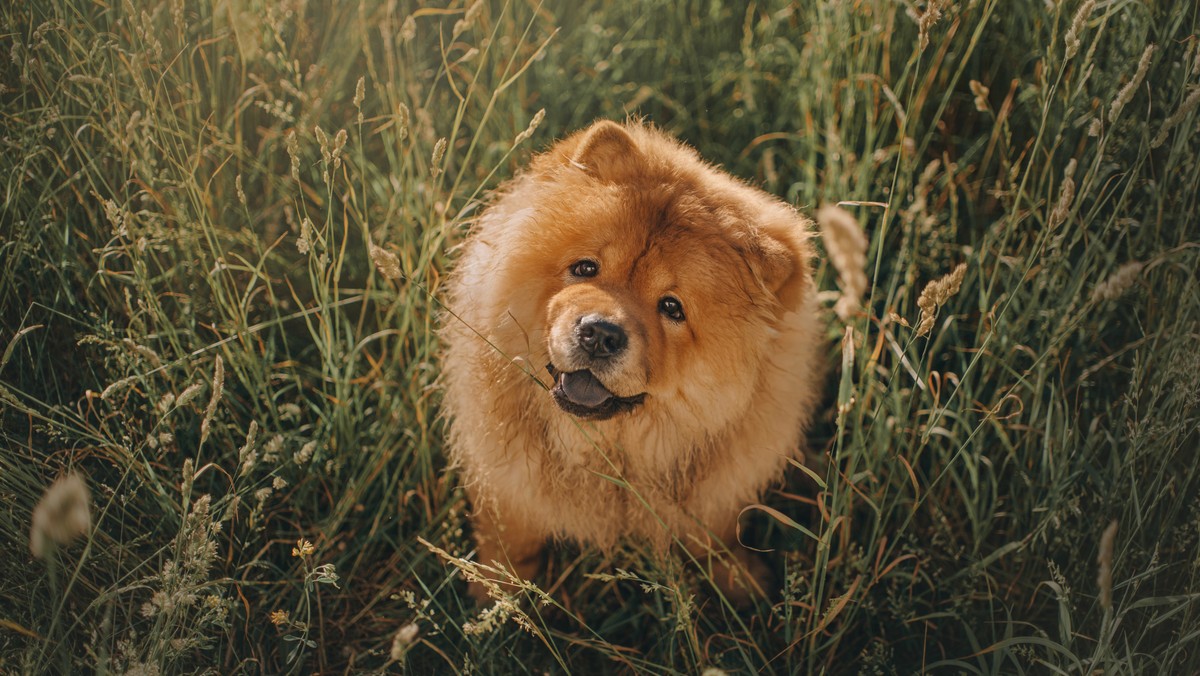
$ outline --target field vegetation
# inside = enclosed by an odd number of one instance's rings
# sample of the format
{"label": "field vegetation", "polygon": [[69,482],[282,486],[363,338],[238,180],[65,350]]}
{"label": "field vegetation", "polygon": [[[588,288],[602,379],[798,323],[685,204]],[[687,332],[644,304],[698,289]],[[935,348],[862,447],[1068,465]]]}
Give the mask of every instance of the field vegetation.
{"label": "field vegetation", "polygon": [[[1162,0],[886,0],[568,2],[230,2],[41,0],[0,4],[0,671],[5,673],[730,673],[1198,673],[1200,659],[1200,4]],[[681,137],[712,161],[812,214],[827,205],[819,278],[830,368],[827,398],[803,464],[743,517],[743,542],[760,550],[778,576],[773,596],[742,612],[721,603],[694,568],[649,558],[634,545],[610,558],[569,544],[555,550],[547,575],[485,612],[468,598],[462,572],[475,564],[464,495],[442,449],[447,424],[439,416],[437,317],[454,250],[494,190],[540,148],[597,118],[621,119],[637,114]],[[866,257],[853,256],[857,231],[866,234]]]}

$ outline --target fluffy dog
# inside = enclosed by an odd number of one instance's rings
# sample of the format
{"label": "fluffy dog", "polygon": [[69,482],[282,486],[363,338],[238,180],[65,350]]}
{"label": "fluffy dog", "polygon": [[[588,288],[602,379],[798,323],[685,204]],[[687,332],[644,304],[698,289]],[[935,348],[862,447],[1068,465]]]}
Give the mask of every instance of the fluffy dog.
{"label": "fluffy dog", "polygon": [[[450,418],[450,453],[465,477],[481,563],[500,562],[525,578],[536,574],[545,542],[562,537],[608,549],[625,538],[664,552],[675,542],[703,559],[721,591],[739,601],[759,587],[765,567],[735,540],[736,520],[796,455],[817,396],[819,324],[816,316],[809,223],[783,202],[703,162],[693,150],[648,125],[602,121],[555,144],[501,191],[464,243],[448,287],[448,311],[442,319],[444,407]],[[471,586],[476,598],[487,597],[481,585]]]}

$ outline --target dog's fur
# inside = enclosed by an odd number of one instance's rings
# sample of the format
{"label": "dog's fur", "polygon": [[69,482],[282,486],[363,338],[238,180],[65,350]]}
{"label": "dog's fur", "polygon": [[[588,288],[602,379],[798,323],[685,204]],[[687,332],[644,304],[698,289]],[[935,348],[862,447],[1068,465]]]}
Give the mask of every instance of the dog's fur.
{"label": "dog's fur", "polygon": [[[504,563],[524,578],[536,573],[543,545],[550,538],[568,538],[608,549],[625,537],[665,551],[675,539],[705,557],[728,546],[739,566],[722,556],[714,560],[715,579],[722,591],[741,599],[763,569],[734,539],[737,517],[782,471],[797,451],[818,391],[818,335],[808,222],[784,203],[703,162],[691,148],[644,124],[601,121],[554,145],[502,191],[465,242],[449,284],[448,311],[442,321],[444,406],[451,419],[450,447],[473,504],[479,561]],[[616,335],[595,357],[595,338],[580,326],[599,321]],[[682,302],[683,321],[666,316],[659,305],[667,295]],[[753,575],[738,582],[738,568],[749,568]],[[613,396],[600,407],[588,407],[607,393]]]}

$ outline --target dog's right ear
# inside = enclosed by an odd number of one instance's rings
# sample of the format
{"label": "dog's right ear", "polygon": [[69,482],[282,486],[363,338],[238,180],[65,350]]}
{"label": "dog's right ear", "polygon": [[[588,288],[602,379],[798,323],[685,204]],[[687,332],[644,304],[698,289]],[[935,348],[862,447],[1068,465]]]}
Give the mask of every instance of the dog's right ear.
{"label": "dog's right ear", "polygon": [[615,179],[628,174],[644,160],[634,139],[623,126],[608,120],[601,120],[579,134],[579,140],[570,154],[569,161],[574,165],[599,178],[606,179]]}

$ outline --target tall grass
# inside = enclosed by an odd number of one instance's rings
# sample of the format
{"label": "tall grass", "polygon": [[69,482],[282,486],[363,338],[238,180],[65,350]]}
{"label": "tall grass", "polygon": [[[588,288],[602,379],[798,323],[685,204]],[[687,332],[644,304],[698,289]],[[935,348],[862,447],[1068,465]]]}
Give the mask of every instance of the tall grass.
{"label": "tall grass", "polygon": [[[1190,3],[975,1],[761,3],[649,2],[634,10],[593,0],[568,5],[486,3],[422,9],[405,2],[210,4],[52,1],[4,4],[0,237],[0,534],[0,671],[153,673],[182,671],[645,672],[1083,672],[1188,673],[1200,670],[1200,347],[1200,203],[1200,9]],[[558,549],[543,580],[497,610],[481,614],[467,598],[459,567],[472,550],[464,498],[441,450],[434,329],[441,278],[486,195],[540,147],[593,119],[637,113],[679,135],[712,160],[807,210],[843,201],[867,231],[869,292],[860,313],[837,318],[835,271],[821,264],[833,377],[805,467],[743,518],[745,537],[780,575],[776,597],[740,614],[713,602],[694,570],[627,550],[610,559],[569,545]],[[33,512],[54,478],[72,472],[86,478],[92,511],[86,535],[29,551]],[[962,264],[961,288],[930,307],[921,292]]]}

